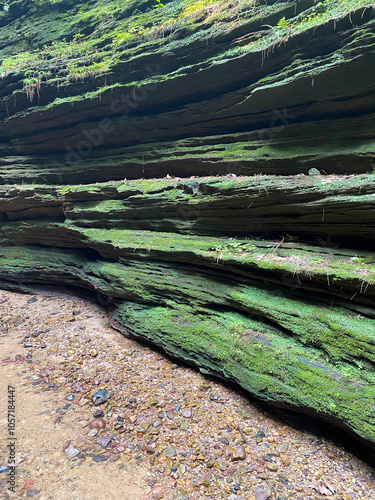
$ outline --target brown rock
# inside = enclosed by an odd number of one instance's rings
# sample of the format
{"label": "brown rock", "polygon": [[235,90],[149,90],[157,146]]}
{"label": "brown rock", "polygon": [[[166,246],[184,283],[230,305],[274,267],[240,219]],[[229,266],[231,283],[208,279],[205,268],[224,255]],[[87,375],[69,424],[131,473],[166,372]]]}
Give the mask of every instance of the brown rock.
{"label": "brown rock", "polygon": [[286,455],[284,454],[280,454],[280,458],[283,465],[288,466],[289,466],[291,462],[290,458]]}
{"label": "brown rock", "polygon": [[236,447],[233,451],[231,457],[232,461],[243,460],[246,458],[246,452],[244,448],[242,447]]}
{"label": "brown rock", "polygon": [[90,422],[90,428],[93,429],[105,429],[106,425],[106,424],[103,418],[96,418]]}
{"label": "brown rock", "polygon": [[100,445],[104,448],[111,442],[111,438],[105,433],[103,432],[99,434],[96,439],[95,442]]}

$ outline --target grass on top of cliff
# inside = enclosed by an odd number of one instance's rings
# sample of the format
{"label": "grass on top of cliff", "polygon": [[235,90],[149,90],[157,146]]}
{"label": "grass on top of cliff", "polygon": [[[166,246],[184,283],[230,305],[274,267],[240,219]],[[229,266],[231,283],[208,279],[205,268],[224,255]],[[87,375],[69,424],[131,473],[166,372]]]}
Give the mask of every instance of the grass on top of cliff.
{"label": "grass on top of cliff", "polygon": [[[0,26],[8,43],[0,49],[0,78],[20,82],[14,92],[24,91],[31,102],[41,92],[45,84],[58,86],[72,82],[90,82],[91,88],[101,87],[109,81],[111,73],[121,61],[132,59],[150,51],[155,52],[169,44],[174,46],[185,45],[199,37],[209,38],[220,32],[227,34],[237,26],[248,25],[252,40],[244,46],[240,41],[237,47],[230,47],[231,55],[240,55],[242,51],[254,51],[265,50],[300,32],[333,19],[337,20],[362,7],[372,7],[373,0],[325,0],[318,3],[313,0],[306,2],[298,1],[289,3],[278,1],[269,6],[264,0],[228,0],[217,2],[210,0],[174,0],[162,2],[158,0],[105,0],[82,4],[74,0],[3,0],[0,4]],[[228,47],[225,43],[223,47],[215,50],[227,51]]]}

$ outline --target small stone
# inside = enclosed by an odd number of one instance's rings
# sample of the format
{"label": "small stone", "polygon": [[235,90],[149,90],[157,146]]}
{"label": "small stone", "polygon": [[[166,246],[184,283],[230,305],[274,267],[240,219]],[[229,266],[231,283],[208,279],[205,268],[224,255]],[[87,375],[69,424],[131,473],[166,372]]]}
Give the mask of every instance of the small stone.
{"label": "small stone", "polygon": [[103,418],[97,418],[93,420],[92,420],[89,425],[91,429],[105,429],[106,425],[106,424]]}
{"label": "small stone", "polygon": [[231,461],[244,460],[246,457],[246,452],[244,448],[242,447],[237,447],[233,450],[231,458],[233,460]]}
{"label": "small stone", "polygon": [[80,454],[80,451],[72,445],[71,444],[65,449],[65,453],[68,459],[71,459]]}
{"label": "small stone", "polygon": [[270,497],[270,493],[264,490],[262,486],[258,486],[254,491],[255,500],[268,500]]}
{"label": "small stone", "polygon": [[336,457],[335,453],[333,451],[329,450],[326,451],[326,456],[331,459],[334,460]]}
{"label": "small stone", "polygon": [[192,412],[191,408],[184,408],[181,413],[184,418],[191,418],[192,414]]}
{"label": "small stone", "polygon": [[187,469],[185,464],[180,464],[177,469],[177,470],[180,475],[184,475],[185,474]]}
{"label": "small stone", "polygon": [[163,489],[161,485],[154,485],[152,488],[152,494],[155,495],[159,495],[162,491]]}
{"label": "small stone", "polygon": [[206,464],[207,468],[212,468],[214,465],[216,461],[214,458],[212,458],[208,460]]}
{"label": "small stone", "polygon": [[87,435],[90,438],[95,437],[97,435],[98,431],[98,429],[90,429],[90,430]]}
{"label": "small stone", "polygon": [[91,398],[94,405],[96,406],[102,404],[108,400],[110,396],[109,392],[105,389],[102,389],[94,394]]}
{"label": "small stone", "polygon": [[269,471],[276,472],[278,471],[278,466],[276,464],[270,463],[266,465],[266,466]]}
{"label": "small stone", "polygon": [[164,449],[163,454],[167,456],[168,457],[175,457],[177,454],[176,449],[173,447],[171,446]]}
{"label": "small stone", "polygon": [[98,355],[98,351],[94,350],[90,350],[89,353],[91,357],[97,357]]}
{"label": "small stone", "polygon": [[259,473],[258,476],[260,479],[266,480],[270,477],[269,476],[267,473],[263,472],[261,473]]}
{"label": "small stone", "polygon": [[94,455],[93,457],[93,461],[98,462],[96,463],[103,461],[107,461],[108,459],[109,458],[102,455]]}
{"label": "small stone", "polygon": [[237,472],[235,472],[234,476],[233,474],[233,478],[234,482],[238,485],[241,485],[243,481],[241,475]]}
{"label": "small stone", "polygon": [[218,462],[219,468],[222,472],[223,471],[227,470],[228,466],[226,462],[222,458],[218,458]]}
{"label": "small stone", "polygon": [[245,411],[246,410],[240,409],[238,412],[239,416],[244,419],[247,420],[251,419],[251,418],[250,414]]}
{"label": "small stone", "polygon": [[105,433],[103,432],[99,434],[96,439],[95,442],[104,448],[111,442],[111,438]]}
{"label": "small stone", "polygon": [[101,410],[96,410],[93,415],[95,418],[99,418],[104,416],[104,412]]}
{"label": "small stone", "polygon": [[285,442],[281,443],[281,444],[276,447],[278,448],[276,448],[278,452],[283,453],[284,453],[288,450],[289,444]]}
{"label": "small stone", "polygon": [[38,300],[39,299],[35,296],[33,297],[31,297],[27,302],[27,304],[31,304],[37,302]]}
{"label": "small stone", "polygon": [[290,458],[286,455],[284,454],[280,454],[280,458],[283,465],[288,466],[289,466],[291,462]]}
{"label": "small stone", "polygon": [[160,402],[156,399],[152,399],[147,402],[147,406],[151,407],[154,406],[155,406]]}

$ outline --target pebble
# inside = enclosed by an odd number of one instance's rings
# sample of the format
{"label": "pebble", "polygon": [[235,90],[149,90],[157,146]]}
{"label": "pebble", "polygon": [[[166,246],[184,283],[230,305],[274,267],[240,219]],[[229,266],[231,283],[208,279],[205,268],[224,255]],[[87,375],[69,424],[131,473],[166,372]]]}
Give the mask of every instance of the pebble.
{"label": "pebble", "polygon": [[95,406],[105,403],[110,397],[110,396],[109,392],[105,389],[102,389],[94,394],[91,398],[92,401]]}
{"label": "pebble", "polygon": [[177,454],[176,449],[173,447],[171,446],[164,449],[163,454],[168,457],[175,457]]}
{"label": "pebble", "polygon": [[251,419],[251,415],[244,410],[242,409],[241,408],[238,412],[239,416],[244,419],[247,420]]}
{"label": "pebble", "polygon": [[163,491],[163,487],[162,486],[157,484],[158,485],[153,486],[151,490],[153,495],[158,495]]}
{"label": "pebble", "polygon": [[241,460],[245,460],[246,456],[246,452],[244,448],[242,447],[236,447],[233,451],[231,457],[232,461]]}
{"label": "pebble", "polygon": [[76,448],[72,445],[71,444],[65,449],[65,453],[68,459],[71,459],[80,454],[80,450]]}
{"label": "pebble", "polygon": [[280,454],[280,459],[283,465],[285,466],[289,466],[291,464],[291,460],[290,460],[289,456],[288,456],[284,454]]}
{"label": "pebble", "polygon": [[269,477],[269,475],[267,473],[263,472],[262,472],[258,474],[258,477],[264,480],[268,479]]}
{"label": "pebble", "polygon": [[95,442],[104,448],[111,442],[111,437],[107,434],[103,432],[102,432],[98,434],[96,439]]}
{"label": "pebble", "polygon": [[89,425],[91,429],[105,429],[106,425],[106,424],[103,418],[97,418],[93,420],[92,420]]}
{"label": "pebble", "polygon": [[289,444],[285,442],[282,443],[276,448],[278,452],[283,453],[284,453],[288,450]]}
{"label": "pebble", "polygon": [[258,487],[254,489],[254,492],[255,500],[268,500],[270,497],[270,493],[266,491],[261,487]]}
{"label": "pebble", "polygon": [[267,466],[266,466],[269,471],[276,472],[278,471],[278,466],[275,464],[269,463],[271,464],[267,464]]}
{"label": "pebble", "polygon": [[218,461],[219,469],[222,471],[226,471],[228,467],[228,465],[226,461],[221,458],[219,458]]}
{"label": "pebble", "polygon": [[191,418],[192,414],[192,410],[190,408],[187,408],[183,409],[181,413],[184,418]]}

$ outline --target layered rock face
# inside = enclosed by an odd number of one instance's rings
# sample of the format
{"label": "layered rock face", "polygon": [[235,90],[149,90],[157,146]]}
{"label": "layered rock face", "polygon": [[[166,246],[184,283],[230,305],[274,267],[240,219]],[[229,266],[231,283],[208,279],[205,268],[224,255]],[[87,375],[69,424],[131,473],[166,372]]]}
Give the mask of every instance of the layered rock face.
{"label": "layered rock face", "polygon": [[26,1],[9,3],[0,17],[1,86],[0,233],[0,287],[24,291],[38,283],[74,285],[100,293],[110,303],[114,324],[125,333],[146,340],[206,372],[230,380],[274,407],[317,417],[344,429],[361,443],[371,459],[375,453],[375,253],[375,179],[374,175],[375,89],[375,11],[370,1],[289,2],[241,0],[215,3],[208,1],[188,2],[173,0],[158,7],[151,1],[81,3]]}

